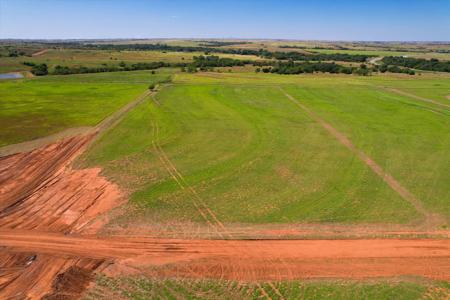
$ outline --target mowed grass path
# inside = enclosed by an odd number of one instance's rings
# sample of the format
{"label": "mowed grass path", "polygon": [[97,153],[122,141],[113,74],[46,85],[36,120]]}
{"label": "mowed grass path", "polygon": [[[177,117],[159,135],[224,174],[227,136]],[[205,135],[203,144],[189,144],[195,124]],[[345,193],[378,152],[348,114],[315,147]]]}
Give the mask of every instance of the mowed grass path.
{"label": "mowed grass path", "polygon": [[114,73],[92,74],[61,76],[52,76],[29,79],[0,81],[0,146],[22,142],[49,135],[71,127],[93,126],[144,92],[150,83],[155,82],[167,77],[167,74],[157,74],[153,75],[148,72],[124,72],[120,74]]}
{"label": "mowed grass path", "polygon": [[302,110],[290,101],[277,87],[281,86],[350,138],[356,146],[370,156],[389,173],[421,200],[430,211],[441,213],[448,218],[449,180],[449,116],[446,111],[395,94],[380,90],[355,77],[343,76],[287,76],[240,74],[177,75],[178,83],[165,89],[157,95],[155,101],[148,101],[133,111],[117,126],[96,143],[84,159],[88,165],[102,165],[105,169],[105,173],[130,193],[132,202],[140,207],[145,219],[151,222],[174,220],[202,221],[193,204],[191,191],[180,187],[170,174],[170,167],[159,157],[168,156],[185,180],[222,221],[259,223],[290,222],[378,222],[405,223],[418,219],[420,214],[359,159]]}

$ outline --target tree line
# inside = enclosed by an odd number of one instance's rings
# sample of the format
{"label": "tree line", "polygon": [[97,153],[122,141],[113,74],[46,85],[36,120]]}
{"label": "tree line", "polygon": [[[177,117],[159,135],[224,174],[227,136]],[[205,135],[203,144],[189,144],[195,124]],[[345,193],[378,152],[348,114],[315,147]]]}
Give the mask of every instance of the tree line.
{"label": "tree line", "polygon": [[256,71],[257,72],[271,73],[293,75],[291,74],[313,73],[318,72],[336,74],[340,73],[344,74],[348,74],[369,75],[370,71],[364,64],[359,67],[348,67],[337,64],[333,62],[306,62],[298,63],[290,62],[286,63],[284,62],[280,62],[275,65],[271,67],[257,68]]}
{"label": "tree line", "polygon": [[172,64],[164,62],[158,62],[127,64],[123,62],[117,65],[112,65],[108,66],[106,65],[98,67],[72,66],[66,66],[56,65],[53,69],[49,71],[47,64],[36,64],[32,62],[23,62],[24,65],[31,66],[31,71],[35,76],[54,75],[64,75],[81,74],[90,73],[113,72],[129,71],[144,70],[153,70],[164,67],[179,67],[181,64]]}
{"label": "tree line", "polygon": [[369,58],[374,56],[358,54],[334,53],[320,53],[308,54],[297,52],[291,51],[293,52],[271,52],[263,50],[260,56],[270,59],[284,60],[303,61],[336,61],[353,62],[357,62],[361,63],[366,61]]}
{"label": "tree line", "polygon": [[153,70],[164,67],[178,67],[183,72],[211,71],[215,68],[251,65],[256,67],[256,72],[283,74],[292,74],[313,73],[318,72],[336,74],[354,74],[363,76],[367,76],[374,72],[383,72],[403,73],[411,75],[416,73],[407,67],[389,66],[385,64],[378,66],[368,67],[365,63],[358,66],[346,66],[338,64],[334,62],[296,62],[292,60],[286,61],[262,60],[258,61],[223,58],[213,55],[206,56],[202,55],[198,56],[194,56],[192,62],[186,63],[148,62],[129,64],[121,62],[117,65],[95,67],[73,66],[65,66],[57,65],[52,70],[48,70],[47,64],[37,64],[30,62],[22,63],[32,67],[31,72],[37,76],[48,75],[65,75],[90,73],[132,71],[139,70]]}
{"label": "tree line", "polygon": [[253,55],[268,59],[305,61],[334,61],[357,62],[364,62],[373,55],[354,54],[334,53],[318,53],[306,54],[293,51],[289,52],[273,52],[262,49],[257,50],[251,49],[241,49],[219,48],[199,46],[176,46],[164,44],[126,44],[122,45],[112,44],[88,44],[84,46],[89,49],[104,50],[112,50],[121,51],[125,50],[138,51],[161,51],[184,52],[203,52],[208,55],[210,53],[236,54],[243,55]]}
{"label": "tree line", "polygon": [[395,56],[387,56],[382,59],[382,61],[388,68],[393,66],[409,68],[421,70],[433,71],[444,72],[450,72],[450,61],[440,61],[437,59],[430,59],[430,60],[418,58],[403,57]]}

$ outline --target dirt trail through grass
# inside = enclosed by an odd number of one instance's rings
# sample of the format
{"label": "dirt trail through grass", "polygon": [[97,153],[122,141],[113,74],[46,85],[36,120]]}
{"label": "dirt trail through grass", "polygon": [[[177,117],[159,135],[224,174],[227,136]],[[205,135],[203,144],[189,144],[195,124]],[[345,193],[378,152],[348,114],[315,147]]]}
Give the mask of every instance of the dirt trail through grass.
{"label": "dirt trail through grass", "polygon": [[344,134],[340,132],[330,124],[320,117],[314,112],[285,91],[281,88],[279,88],[284,95],[297,106],[307,113],[310,117],[316,121],[342,144],[352,152],[372,170],[376,174],[381,178],[395,191],[405,200],[409,202],[420,213],[424,215],[425,219],[424,223],[428,226],[436,225],[436,223],[440,221],[440,217],[435,214],[430,213],[427,209],[425,209],[421,201],[414,196],[410,191],[399,183],[393,176],[388,173],[379,165],[365,153],[357,148]]}
{"label": "dirt trail through grass", "polygon": [[45,49],[41,50],[32,54],[33,57],[39,56],[44,54],[50,50],[48,49]]}
{"label": "dirt trail through grass", "polygon": [[426,98],[413,94],[400,90],[401,89],[383,87],[377,86],[377,87],[385,90],[391,92],[404,96],[415,99],[421,101],[434,104],[440,106],[448,108],[450,108],[450,105],[442,103],[439,102],[431,99]]}

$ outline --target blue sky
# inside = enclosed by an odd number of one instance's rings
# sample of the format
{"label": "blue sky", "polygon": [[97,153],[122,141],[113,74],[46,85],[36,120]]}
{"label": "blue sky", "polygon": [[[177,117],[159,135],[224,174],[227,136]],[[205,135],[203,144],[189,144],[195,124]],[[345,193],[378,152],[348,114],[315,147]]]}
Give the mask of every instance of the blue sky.
{"label": "blue sky", "polygon": [[356,0],[312,0],[308,1],[274,0],[153,0],[0,0],[0,38],[176,38],[268,38],[291,39],[336,40],[393,40],[450,41],[450,0],[380,0],[376,1]]}

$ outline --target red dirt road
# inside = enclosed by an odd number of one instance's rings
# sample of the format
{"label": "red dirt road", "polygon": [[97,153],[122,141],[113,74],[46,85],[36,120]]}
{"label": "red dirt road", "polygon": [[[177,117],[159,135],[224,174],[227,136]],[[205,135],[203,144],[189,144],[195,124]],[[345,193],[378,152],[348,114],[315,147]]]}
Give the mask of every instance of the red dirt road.
{"label": "red dirt road", "polygon": [[[45,232],[0,230],[0,246],[15,252],[31,252],[60,257],[71,257],[82,260],[115,261],[116,265],[110,268],[110,271],[129,272],[130,268],[156,276],[204,277],[209,278],[223,278],[241,280],[272,280],[333,277],[346,278],[359,278],[382,277],[405,275],[418,275],[434,279],[450,280],[450,240],[420,239],[316,240],[202,240],[160,239],[138,236],[134,237],[120,236],[101,238],[93,236],[70,236]],[[280,263],[281,258],[285,261],[286,265]]]}

